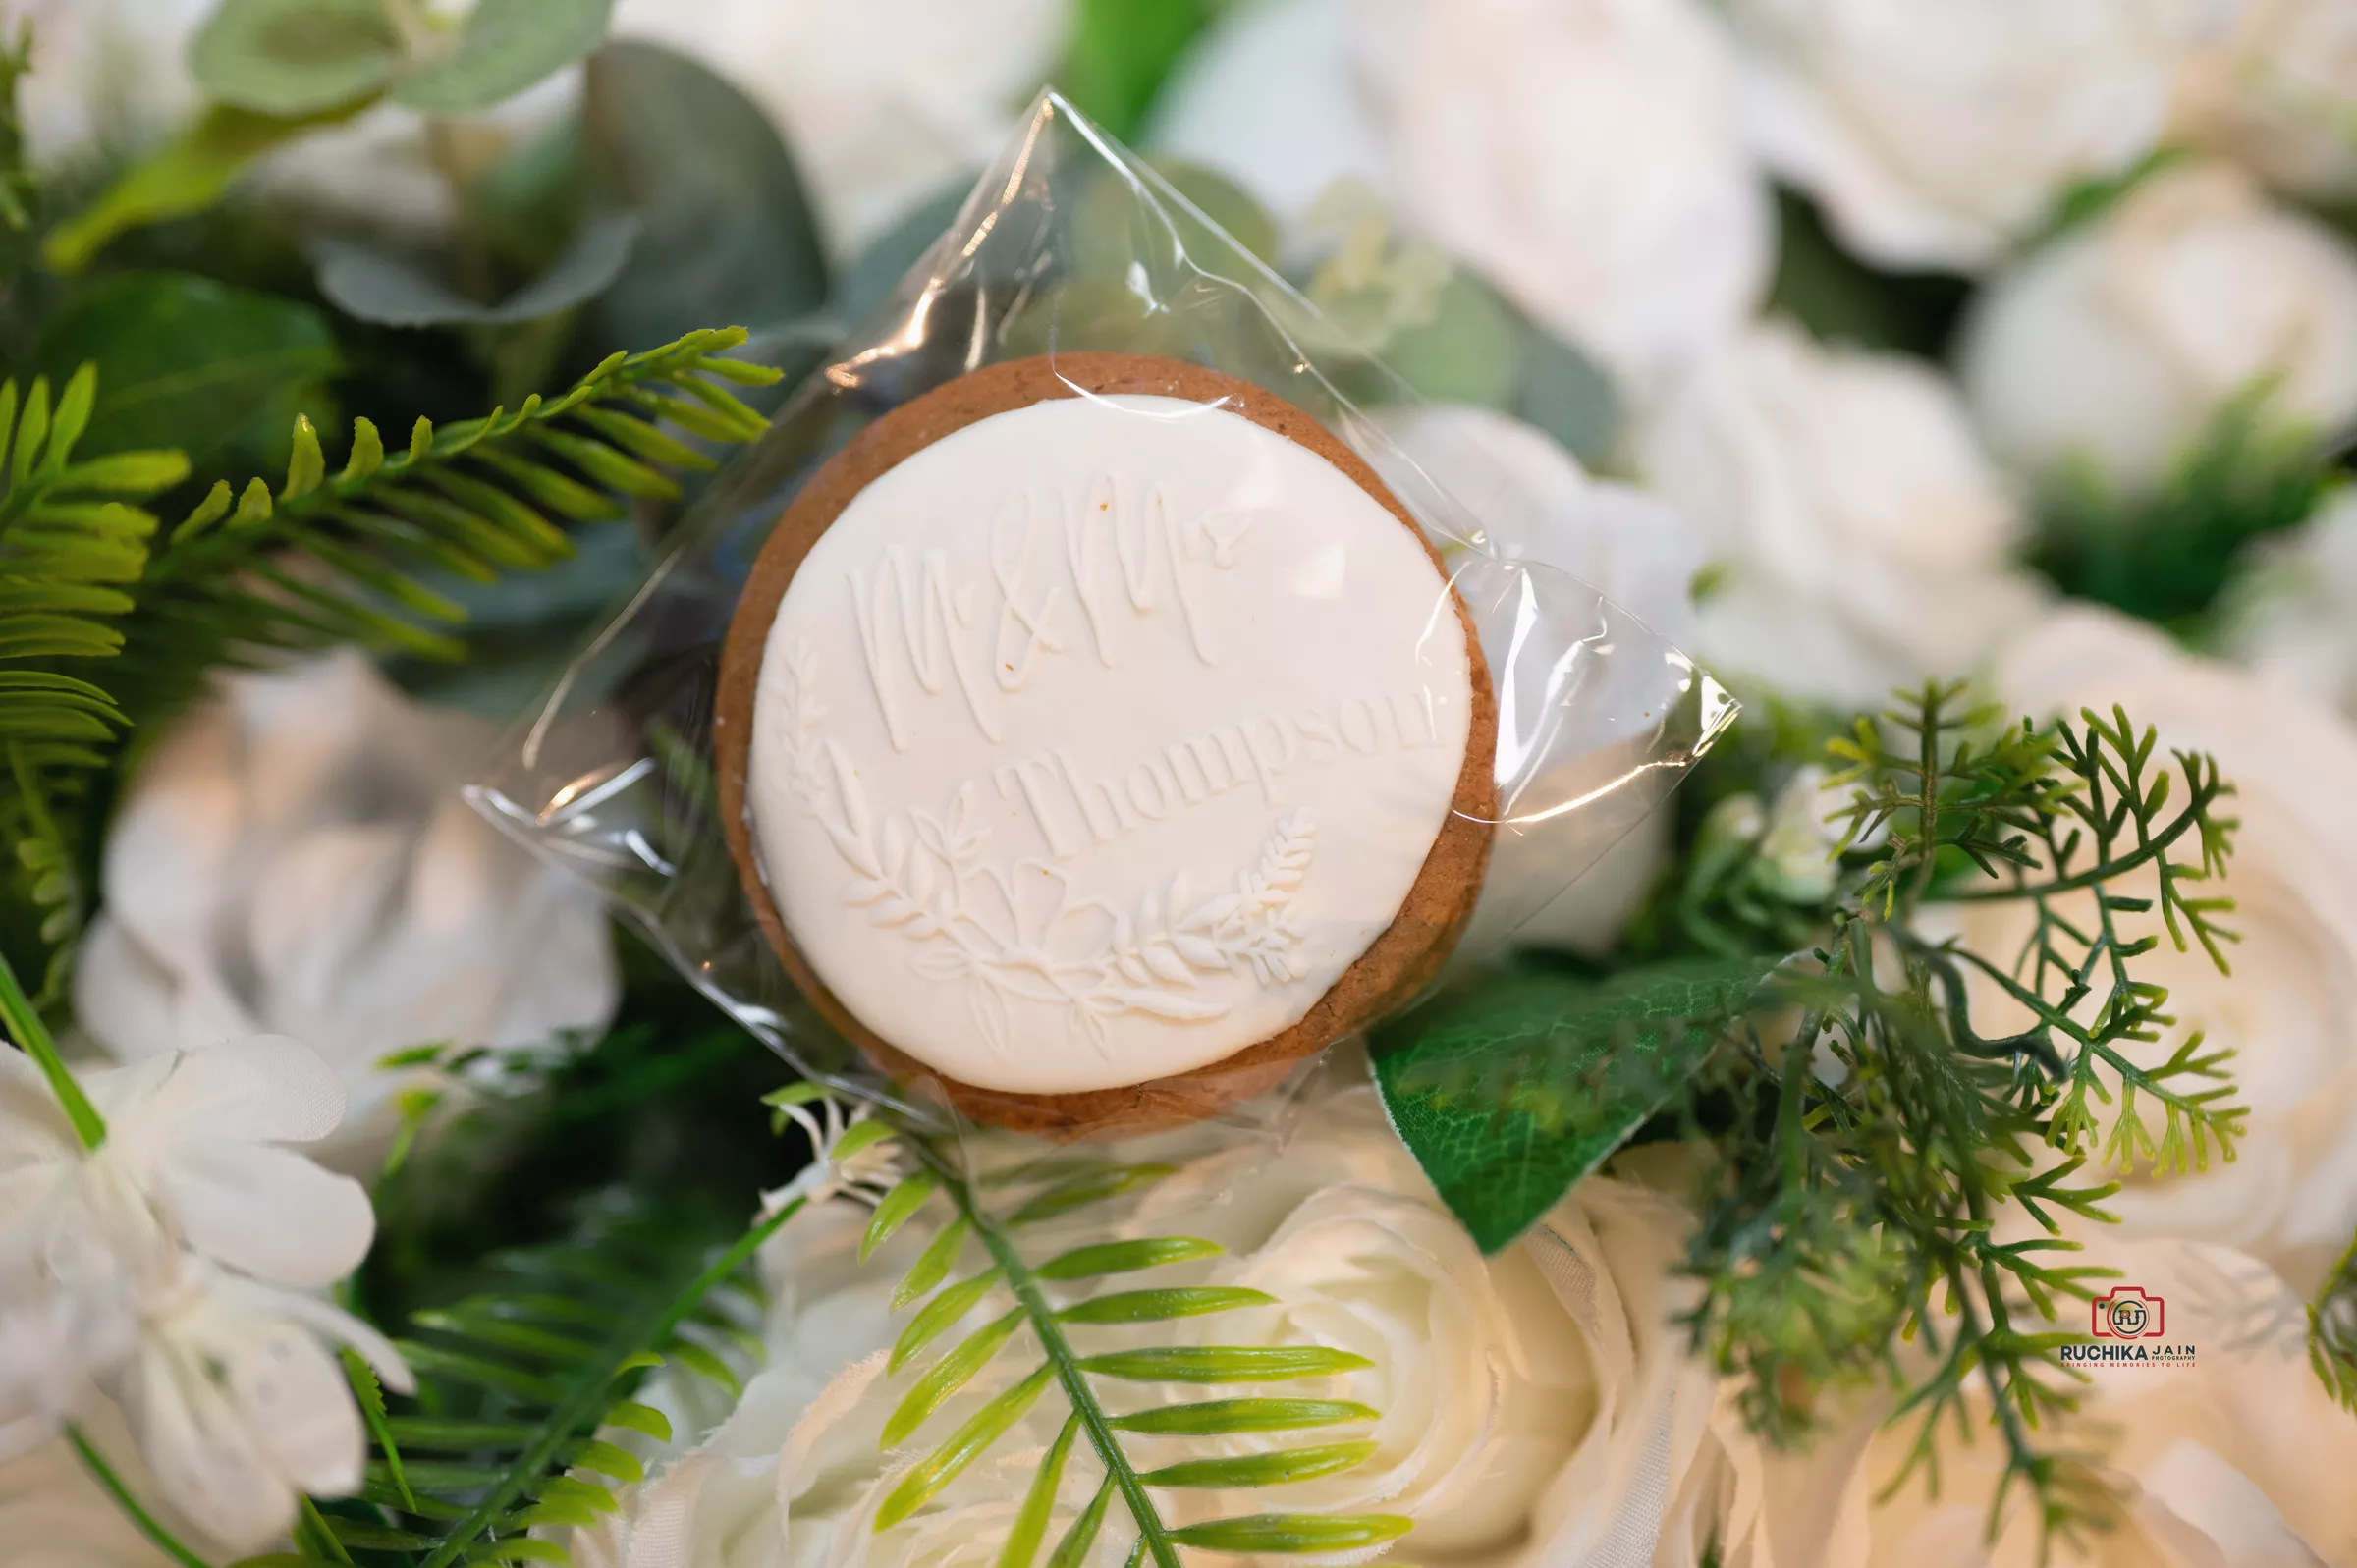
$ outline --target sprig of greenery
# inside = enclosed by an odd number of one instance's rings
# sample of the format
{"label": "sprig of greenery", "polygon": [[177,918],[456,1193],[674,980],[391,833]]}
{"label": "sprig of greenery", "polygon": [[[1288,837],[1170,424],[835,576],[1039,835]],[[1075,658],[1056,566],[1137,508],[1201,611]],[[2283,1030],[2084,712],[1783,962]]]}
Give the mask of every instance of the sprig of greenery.
{"label": "sprig of greenery", "polygon": [[[1216,1256],[1223,1249],[1198,1237],[1153,1237],[1081,1246],[1033,1265],[1015,1242],[1024,1227],[1105,1204],[1157,1182],[1174,1167],[1082,1157],[1050,1157],[990,1173],[968,1173],[926,1134],[873,1120],[852,1125],[827,1156],[833,1162],[891,1136],[906,1154],[906,1171],[879,1200],[860,1248],[869,1256],[920,1211],[946,1204],[950,1215],[894,1292],[895,1307],[916,1308],[892,1350],[892,1370],[910,1364],[994,1295],[1011,1305],[938,1356],[908,1389],[882,1429],[887,1447],[911,1437],[1011,1348],[1029,1342],[1038,1364],[995,1394],[904,1475],[876,1513],[879,1532],[913,1515],[1004,1436],[1054,1386],[1069,1409],[1000,1551],[997,1568],[1032,1568],[1064,1488],[1069,1459],[1082,1436],[1105,1471],[1049,1554],[1051,1568],[1066,1568],[1086,1558],[1117,1496],[1138,1532],[1131,1560],[1178,1568],[1182,1545],[1234,1553],[1330,1553],[1376,1545],[1407,1532],[1408,1520],[1391,1515],[1260,1514],[1181,1526],[1165,1522],[1152,1494],[1165,1488],[1251,1488],[1338,1473],[1364,1461],[1374,1445],[1350,1440],[1141,1467],[1125,1452],[1122,1433],[1219,1437],[1359,1425],[1377,1416],[1366,1406],[1334,1399],[1230,1397],[1112,1414],[1095,1391],[1098,1379],[1166,1384],[1251,1385],[1335,1376],[1369,1365],[1361,1356],[1317,1345],[1175,1345],[1086,1354],[1073,1349],[1070,1326],[1160,1323],[1273,1303],[1257,1290],[1197,1285],[1115,1290],[1056,1303],[1050,1290]],[[951,1281],[968,1246],[980,1249],[984,1268]]]}
{"label": "sprig of greenery", "polygon": [[2353,1413],[2357,1413],[2357,1239],[2343,1253],[2308,1311],[2308,1342],[2313,1369],[2334,1398]]}
{"label": "sprig of greenery", "polygon": [[[1851,870],[1823,945],[1775,981],[1697,1081],[1695,1106],[1733,1107],[1717,1127],[1718,1174],[1689,1257],[1705,1291],[1692,1327],[1716,1365],[1741,1379],[1747,1414],[1765,1433],[1786,1439],[1806,1432],[1822,1391],[1867,1376],[1895,1380],[1916,1437],[1894,1487],[1919,1471],[1937,1485],[1937,1436],[1946,1423],[1970,1433],[1980,1409],[2004,1445],[2005,1472],[1992,1503],[1992,1528],[2016,1486],[2027,1489],[2045,1531],[2066,1537],[2107,1515],[2085,1455],[2047,1444],[2041,1433],[2076,1406],[2075,1373],[2058,1353],[2078,1336],[2052,1327],[2060,1301],[2088,1299],[2105,1271],[2071,1263],[2059,1217],[2101,1221],[2113,1182],[2079,1177],[2089,1164],[2169,1171],[2231,1156],[2241,1125],[2220,1053],[2203,1053],[2197,1036],[2153,1060],[2167,1016],[2165,989],[2135,972],[2161,936],[2128,936],[2121,917],[2155,912],[2180,950],[2197,942],[2222,968],[2226,900],[2197,891],[2223,868],[2233,824],[2216,812],[2227,790],[2209,758],[2178,754],[2176,774],[2153,766],[2156,737],[2118,714],[1999,729],[1956,688],[1933,684],[1834,746],[1854,795],[1842,816]],[[1923,935],[1920,915],[1931,902],[2017,902],[2033,911],[2034,935],[2015,963]],[[2010,999],[2030,1019],[2019,1032],[1989,1038],[1974,1027],[1971,978]],[[2035,1220],[2041,1234],[2002,1240],[2008,1205]],[[2090,1102],[2111,1103],[2120,1085],[2108,1138]],[[2154,880],[2154,897],[2123,891],[2138,878]],[[2156,1103],[2165,1121],[2156,1137],[2144,1108]]]}

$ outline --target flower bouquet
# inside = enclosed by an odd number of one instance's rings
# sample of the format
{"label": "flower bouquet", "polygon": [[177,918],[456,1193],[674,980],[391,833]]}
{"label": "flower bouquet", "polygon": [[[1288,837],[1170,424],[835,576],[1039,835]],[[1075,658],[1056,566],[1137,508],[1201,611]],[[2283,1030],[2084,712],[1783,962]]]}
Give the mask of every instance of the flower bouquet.
{"label": "flower bouquet", "polygon": [[1066,1567],[1228,1560],[1494,1565],[2357,1562],[2357,1166],[2352,1160],[2347,432],[2357,424],[2350,31],[2330,3],[2049,8],[1496,0],[898,0],[866,6],[82,0],[14,7],[0,93],[0,1568]]}

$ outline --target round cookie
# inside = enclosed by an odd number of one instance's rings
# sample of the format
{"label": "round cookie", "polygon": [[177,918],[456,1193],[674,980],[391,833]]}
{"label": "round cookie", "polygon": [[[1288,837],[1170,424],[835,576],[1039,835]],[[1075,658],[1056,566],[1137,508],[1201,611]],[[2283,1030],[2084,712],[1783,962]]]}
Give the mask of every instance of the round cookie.
{"label": "round cookie", "polygon": [[1301,410],[1251,385],[1175,360],[1069,352],[972,371],[877,420],[811,478],[771,532],[740,598],[724,647],[714,737],[725,829],[756,916],[798,987],[893,1077],[934,1076],[957,1107],[983,1121],[1050,1132],[1124,1131],[1197,1116],[1276,1083],[1295,1059],[1376,1019],[1437,971],[1478,894],[1494,814],[1495,704],[1476,635],[1416,523],[1357,457]]}

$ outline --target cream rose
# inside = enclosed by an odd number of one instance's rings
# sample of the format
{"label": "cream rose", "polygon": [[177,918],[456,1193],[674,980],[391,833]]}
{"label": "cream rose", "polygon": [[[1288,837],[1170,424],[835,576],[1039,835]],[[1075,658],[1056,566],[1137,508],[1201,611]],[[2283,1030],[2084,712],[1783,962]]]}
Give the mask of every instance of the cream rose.
{"label": "cream rose", "polygon": [[2344,200],[2357,193],[2357,128],[2352,125],[2350,104],[2357,103],[2357,10],[2339,0],[2245,0],[2238,25],[2223,45],[2197,56],[2179,86],[2178,133],[2197,143],[2239,160],[2280,189],[2322,200]]}
{"label": "cream rose", "polygon": [[2200,164],[2155,174],[2084,229],[2071,231],[2000,277],[1978,301],[1960,342],[1960,375],[1973,414],[1993,452],[2012,465],[2039,476],[2080,463],[2124,492],[2149,491],[2207,431],[2230,399],[2266,388],[2270,416],[2329,437],[2357,421],[2357,245],[2311,218],[2270,204],[2243,173],[2223,164]]}
{"label": "cream rose", "polygon": [[112,824],[103,866],[105,908],[82,948],[74,985],[78,1020],[117,1059],[133,1061],[240,1035],[283,1033],[319,1049],[344,1079],[353,1111],[329,1148],[339,1158],[361,1162],[389,1131],[392,1077],[375,1069],[387,1052],[437,1041],[504,1048],[544,1044],[562,1030],[600,1030],[617,1006],[619,983],[604,916],[591,892],[558,871],[537,865],[477,816],[458,793],[492,730],[480,721],[409,703],[359,655],[348,650],[304,666],[233,676],[154,746]]}
{"label": "cream rose", "polygon": [[1760,152],[1778,171],[1818,197],[1843,241],[1870,259],[1897,268],[1981,268],[2041,222],[2071,186],[2126,170],[2156,145],[2166,124],[2175,77],[2191,49],[2217,33],[2232,0],[1733,0],[1728,17],[1742,47],[1750,123]]}
{"label": "cream rose", "polygon": [[[2138,975],[2166,986],[2176,1023],[2164,1045],[2200,1030],[2209,1048],[2229,1050],[2238,1102],[2250,1108],[2247,1132],[2232,1162],[2158,1179],[2139,1171],[2108,1205],[2133,1236],[2181,1236],[2248,1250],[2304,1291],[2318,1282],[2357,1228],[2357,842],[2348,831],[2348,802],[2357,796],[2357,737],[2331,713],[2225,666],[2181,655],[2159,630],[2105,611],[2079,606],[2058,612],[2003,650],[1993,683],[2007,704],[2034,716],[2122,705],[2137,725],[2157,727],[2161,750],[2210,751],[2237,791],[2224,812],[2242,824],[2220,892],[2235,898],[2232,976],[2220,975],[2198,946],[2182,954],[2167,941],[2133,964]],[[1962,934],[1977,952],[2013,953],[2026,930],[2026,911],[2005,904],[1963,906]],[[2011,1015],[1991,999],[1984,1033],[1997,1033]],[[2131,934],[2160,927],[2157,919],[2130,916]]]}
{"label": "cream rose", "polygon": [[1649,378],[1690,358],[1744,320],[1765,290],[1772,246],[1769,199],[1741,140],[1732,60],[1714,23],[1692,0],[1580,0],[1550,6],[1492,0],[1281,0],[1237,11],[1175,79],[1150,138],[1156,146],[1228,173],[1295,220],[1335,178],[1362,178],[1414,229],[1484,272],[1538,319],[1592,348],[1624,373]]}
{"label": "cream rose", "polygon": [[[2357,1560],[2357,1494],[2345,1483],[2357,1461],[2357,1423],[2328,1396],[2307,1362],[2302,1296],[2259,1262],[2225,1248],[2178,1242],[2110,1241],[2091,1248],[2084,1261],[2120,1270],[2122,1281],[2164,1301],[2161,1338],[2136,1343],[2192,1348],[2191,1366],[2090,1366],[2079,1414],[2040,1432],[2045,1448],[2094,1448],[2121,1505],[2117,1528],[2090,1537],[2087,1553],[2058,1552],[2054,1561],[2101,1563],[2106,1568],[2294,1568]],[[2041,1561],[2036,1524],[2017,1484],[1997,1541],[1986,1540],[1990,1506],[2001,1467],[1996,1433],[1979,1424],[1969,1444],[1956,1439],[1952,1423],[1941,1433],[1936,1496],[1916,1477],[1866,1516],[1872,1539],[1866,1568],[2035,1568]],[[1877,1434],[1851,1482],[1854,1494],[1879,1491],[1903,1464],[1911,1427]]]}
{"label": "cream rose", "polygon": [[1964,673],[2038,602],[2036,591],[2007,562],[2021,525],[2015,500],[1980,452],[1951,390],[1930,367],[1904,357],[1818,346],[1789,324],[1759,325],[1672,391],[1637,432],[1638,461],[1651,488],[1698,525],[1721,568],[1698,610],[1697,655],[1724,675],[1754,677],[1800,697],[1858,707],[1879,703],[1893,685]]}
{"label": "cream rose", "polygon": [[[1222,1258],[1155,1271],[1153,1283],[1219,1282],[1262,1289],[1280,1304],[1170,1325],[1073,1328],[1082,1352],[1172,1342],[1316,1342],[1358,1352],[1368,1369],[1263,1392],[1360,1400],[1382,1413],[1376,1422],[1291,1440],[1371,1440],[1376,1452],[1348,1473],[1268,1491],[1158,1494],[1174,1522],[1277,1508],[1405,1512],[1417,1527],[1389,1556],[1513,1568],[1644,1561],[1693,1568],[1714,1542],[1727,1566],[1814,1563],[1834,1521],[1813,1495],[1804,1508],[1761,1487],[1763,1457],[1715,1403],[1713,1386],[1672,1323],[1686,1216],[1672,1200],[1635,1182],[1592,1179],[1507,1252],[1484,1261],[1389,1129],[1362,1063],[1331,1058],[1263,1126],[1201,1126],[1108,1151],[1121,1159],[1160,1159],[1181,1167],[1114,1223],[1117,1235],[1190,1234],[1224,1243]],[[666,1467],[579,1550],[596,1568],[811,1568],[858,1563],[987,1568],[1065,1410],[1052,1392],[986,1458],[908,1521],[874,1532],[880,1501],[934,1441],[1037,1362],[1025,1336],[904,1446],[879,1451],[882,1423],[931,1357],[893,1375],[880,1347],[899,1327],[881,1301],[935,1218],[930,1210],[890,1243],[903,1258],[850,1264],[863,1212],[838,1203],[789,1224],[764,1267],[785,1287],[770,1322],[771,1363],[710,1438]],[[1074,1451],[1053,1541],[1100,1473],[1084,1441]],[[1124,1410],[1220,1394],[1105,1383],[1109,1404]],[[1092,1562],[1119,1562],[1132,1536],[1117,1500]],[[1160,1463],[1170,1439],[1137,1437],[1132,1451]],[[988,1302],[961,1327],[977,1326],[1005,1305]],[[1168,1449],[1169,1460],[1208,1453],[1196,1443]],[[1106,1239],[1102,1221],[1069,1242]]]}

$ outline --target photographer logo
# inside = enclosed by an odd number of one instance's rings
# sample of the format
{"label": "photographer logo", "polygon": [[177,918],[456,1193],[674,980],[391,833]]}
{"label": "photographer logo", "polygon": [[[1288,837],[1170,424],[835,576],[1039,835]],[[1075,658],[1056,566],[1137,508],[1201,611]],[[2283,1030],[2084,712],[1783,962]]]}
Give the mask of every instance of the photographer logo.
{"label": "photographer logo", "polygon": [[2190,1343],[2167,1341],[2165,1301],[2134,1284],[2122,1283],[2092,1299],[2090,1306],[2092,1342],[2062,1346],[2059,1354],[2066,1364],[2181,1367],[2194,1364],[2196,1348]]}

